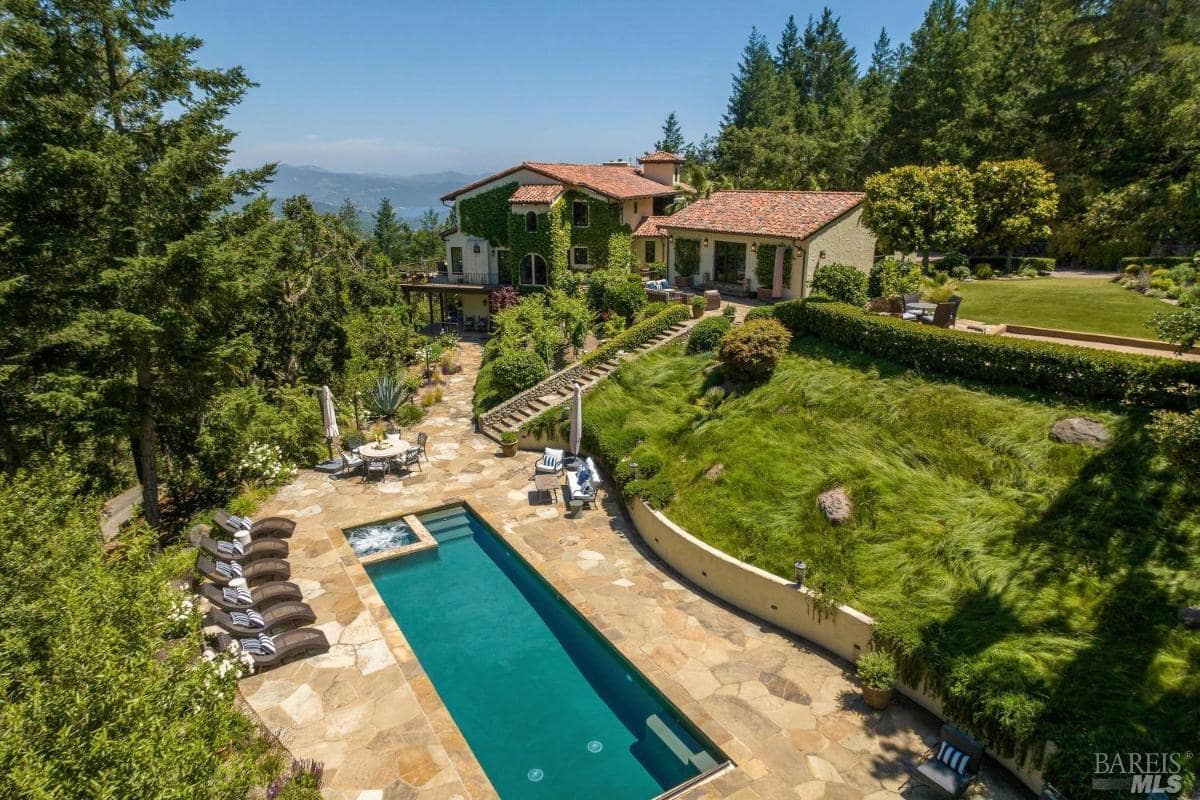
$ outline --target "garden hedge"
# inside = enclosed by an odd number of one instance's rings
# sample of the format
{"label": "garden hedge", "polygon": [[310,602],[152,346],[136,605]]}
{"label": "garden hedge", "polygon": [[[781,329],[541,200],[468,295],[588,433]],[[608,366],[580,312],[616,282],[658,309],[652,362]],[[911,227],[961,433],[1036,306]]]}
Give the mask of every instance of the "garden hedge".
{"label": "garden hedge", "polygon": [[1189,256],[1169,257],[1162,256],[1158,257],[1124,257],[1120,259],[1120,267],[1122,272],[1130,265],[1138,265],[1149,268],[1169,268],[1183,264],[1189,264],[1193,263],[1194,258]]}
{"label": "garden hedge", "polygon": [[844,304],[798,300],[774,305],[775,316],[794,334],[818,337],[853,350],[883,357],[914,368],[941,372],[990,383],[1014,385],[1091,400],[1124,402],[1162,408],[1186,408],[1188,399],[1200,393],[1200,363],[995,336],[923,326],[892,317],[876,316]]}
{"label": "garden hedge", "polygon": [[668,309],[627,329],[620,334],[584,356],[581,360],[586,366],[607,361],[619,351],[629,351],[658,336],[675,325],[691,317],[691,312],[688,306],[681,304],[672,304]]}

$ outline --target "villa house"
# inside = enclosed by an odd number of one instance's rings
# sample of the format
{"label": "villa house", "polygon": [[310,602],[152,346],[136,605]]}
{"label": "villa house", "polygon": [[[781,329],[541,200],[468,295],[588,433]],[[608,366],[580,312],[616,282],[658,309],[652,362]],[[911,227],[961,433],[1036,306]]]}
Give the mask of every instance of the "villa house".
{"label": "villa house", "polygon": [[709,286],[734,294],[757,294],[764,299],[802,297],[808,294],[814,270],[822,264],[844,263],[868,272],[874,259],[875,237],[862,222],[863,193],[851,192],[826,192],[747,190],[725,190],[694,202],[673,215],[646,219],[634,235],[647,240],[653,236],[668,243],[668,278],[689,278],[697,285]]}

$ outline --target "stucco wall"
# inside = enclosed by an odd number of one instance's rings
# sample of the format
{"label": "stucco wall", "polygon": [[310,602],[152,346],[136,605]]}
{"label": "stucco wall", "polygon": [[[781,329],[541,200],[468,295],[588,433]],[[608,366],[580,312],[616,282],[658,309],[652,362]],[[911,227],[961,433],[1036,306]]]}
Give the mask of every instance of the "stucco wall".
{"label": "stucco wall", "polygon": [[[808,589],[736,559],[696,538],[639,499],[634,498],[627,504],[630,516],[643,541],[672,568],[704,590],[744,611],[808,640],[848,661],[856,661],[859,655],[869,649],[874,625],[872,618],[850,607],[819,607]],[[1040,771],[1007,758],[993,757],[1035,793],[1044,789],[1045,781]],[[918,688],[900,684],[897,690],[939,718],[945,720],[942,704]]]}
{"label": "stucco wall", "polygon": [[[820,254],[824,250],[825,256],[820,259],[819,264],[840,263],[854,266],[864,272],[869,272],[874,259],[875,236],[862,222],[862,209],[861,205],[831,224],[806,241],[806,246],[810,254],[810,265],[816,265]],[[807,277],[811,282],[812,268]]]}

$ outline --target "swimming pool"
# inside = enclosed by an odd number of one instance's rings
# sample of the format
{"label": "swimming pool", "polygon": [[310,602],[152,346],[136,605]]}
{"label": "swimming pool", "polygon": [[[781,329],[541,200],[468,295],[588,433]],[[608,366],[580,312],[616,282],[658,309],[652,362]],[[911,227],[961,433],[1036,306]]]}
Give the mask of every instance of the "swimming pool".
{"label": "swimming pool", "polygon": [[499,795],[505,800],[559,800],[563,799],[648,800],[719,766],[727,759],[572,607],[513,550],[465,505],[417,515],[437,541],[439,547],[399,559],[370,563],[364,567]]}
{"label": "swimming pool", "polygon": [[346,529],[344,533],[355,555],[361,557],[375,554],[383,551],[413,544],[418,541],[417,535],[403,519],[397,518]]}

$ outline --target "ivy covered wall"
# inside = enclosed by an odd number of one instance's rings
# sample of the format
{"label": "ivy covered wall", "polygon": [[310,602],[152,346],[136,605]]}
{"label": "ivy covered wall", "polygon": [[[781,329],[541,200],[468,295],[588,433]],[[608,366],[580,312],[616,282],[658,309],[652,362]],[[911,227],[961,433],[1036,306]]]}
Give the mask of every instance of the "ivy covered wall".
{"label": "ivy covered wall", "polygon": [[457,206],[459,228],[464,234],[485,238],[494,247],[508,247],[509,243],[511,209],[509,199],[518,186],[518,182],[509,182],[477,195],[458,201]]}
{"label": "ivy covered wall", "polygon": [[[756,257],[756,276],[758,285],[769,288],[773,286],[776,245],[758,245]],[[789,288],[792,270],[793,248],[789,246],[784,249],[783,268],[783,287]]]}
{"label": "ivy covered wall", "polygon": [[560,276],[566,272],[570,235],[567,205],[560,196],[546,211],[537,214],[537,232],[526,231],[526,212],[512,213],[506,210],[504,216],[507,226],[507,235],[510,251],[509,257],[513,285],[520,285],[520,262],[528,254],[537,253],[546,260],[549,270],[549,285],[553,286],[561,284]]}
{"label": "ivy covered wall", "polygon": [[[614,233],[631,233],[630,227],[621,221],[621,209],[619,204],[596,198],[582,192],[570,190],[564,193],[564,218],[569,230],[571,248],[580,247],[588,247],[588,265],[592,267],[604,267],[609,265],[609,242]],[[578,228],[573,226],[574,202],[587,202],[589,222],[587,227]]]}

